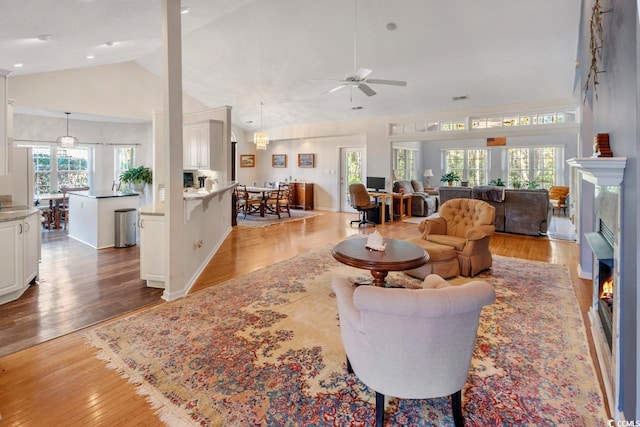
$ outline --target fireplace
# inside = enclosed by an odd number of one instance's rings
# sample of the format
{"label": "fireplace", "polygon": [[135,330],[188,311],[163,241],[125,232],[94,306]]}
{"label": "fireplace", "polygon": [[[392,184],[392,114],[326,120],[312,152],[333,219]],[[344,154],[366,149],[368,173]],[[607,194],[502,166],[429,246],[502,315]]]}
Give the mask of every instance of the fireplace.
{"label": "fireplace", "polygon": [[612,350],[613,320],[614,282],[614,258],[607,258],[613,254],[614,235],[609,226],[602,221],[602,219],[598,219],[597,234],[600,238],[600,245],[604,245],[605,253],[595,244],[593,236],[586,236],[594,254],[595,260],[593,279],[594,295],[594,309],[597,313],[610,351]]}
{"label": "fireplace", "polygon": [[[594,217],[591,224],[582,224],[583,235],[592,253],[591,273],[593,288],[592,304],[589,314],[590,330],[597,356],[597,365],[602,377],[611,415],[615,418],[619,416],[620,356],[619,326],[622,314],[620,310],[620,290],[615,288],[620,284],[619,268],[620,256],[622,198],[620,196],[626,158],[591,158],[568,159],[569,166],[579,170],[581,181],[575,183],[583,189],[583,206],[588,206],[592,200]],[[596,188],[584,185],[582,181],[594,184]]]}

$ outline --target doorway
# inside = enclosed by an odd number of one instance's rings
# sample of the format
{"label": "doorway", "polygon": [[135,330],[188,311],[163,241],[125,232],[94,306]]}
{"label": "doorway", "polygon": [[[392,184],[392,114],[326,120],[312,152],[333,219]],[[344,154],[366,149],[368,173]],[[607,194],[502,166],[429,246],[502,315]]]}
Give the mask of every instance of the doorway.
{"label": "doorway", "polygon": [[340,211],[347,212],[357,212],[351,207],[349,193],[348,189],[350,184],[355,183],[360,183],[364,182],[365,174],[365,147],[345,147],[340,149]]}

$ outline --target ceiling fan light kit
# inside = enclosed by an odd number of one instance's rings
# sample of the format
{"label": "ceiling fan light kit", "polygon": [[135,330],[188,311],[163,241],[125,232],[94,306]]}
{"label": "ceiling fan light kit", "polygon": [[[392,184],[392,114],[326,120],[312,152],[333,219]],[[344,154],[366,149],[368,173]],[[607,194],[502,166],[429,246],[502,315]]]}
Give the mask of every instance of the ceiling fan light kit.
{"label": "ceiling fan light kit", "polygon": [[357,68],[357,0],[354,0],[354,31],[353,54],[354,73],[350,74],[347,74],[344,79],[340,80],[341,84],[323,93],[324,94],[331,94],[345,87],[357,88],[369,97],[377,94],[377,92],[370,87],[369,84],[375,84],[399,86],[406,86],[408,82],[399,80],[373,79],[366,78],[374,71],[366,68]]}

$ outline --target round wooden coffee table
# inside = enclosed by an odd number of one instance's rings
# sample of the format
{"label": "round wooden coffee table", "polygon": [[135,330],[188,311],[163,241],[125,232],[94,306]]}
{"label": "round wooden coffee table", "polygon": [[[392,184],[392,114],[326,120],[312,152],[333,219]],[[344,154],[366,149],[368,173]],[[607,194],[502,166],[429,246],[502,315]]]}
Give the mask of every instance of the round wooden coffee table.
{"label": "round wooden coffee table", "polygon": [[425,264],[429,261],[429,255],[425,250],[417,245],[407,241],[394,239],[385,238],[386,247],[385,251],[376,251],[366,248],[367,238],[355,238],[342,241],[333,248],[332,254],[335,259],[344,264],[358,268],[370,270],[373,277],[373,284],[376,286],[384,287],[386,277],[389,271],[402,271],[417,268]]}

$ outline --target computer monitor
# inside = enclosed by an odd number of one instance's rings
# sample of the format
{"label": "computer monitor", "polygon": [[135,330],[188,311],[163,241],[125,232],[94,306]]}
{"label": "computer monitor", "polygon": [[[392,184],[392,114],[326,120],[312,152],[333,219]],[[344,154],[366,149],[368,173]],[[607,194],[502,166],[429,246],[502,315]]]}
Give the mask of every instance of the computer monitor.
{"label": "computer monitor", "polygon": [[384,191],[386,188],[385,177],[366,177],[366,188],[374,190],[380,192],[380,191]]}

